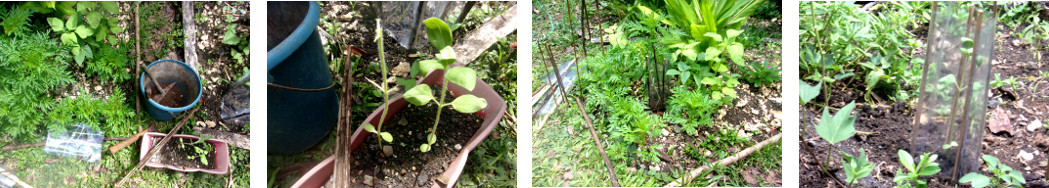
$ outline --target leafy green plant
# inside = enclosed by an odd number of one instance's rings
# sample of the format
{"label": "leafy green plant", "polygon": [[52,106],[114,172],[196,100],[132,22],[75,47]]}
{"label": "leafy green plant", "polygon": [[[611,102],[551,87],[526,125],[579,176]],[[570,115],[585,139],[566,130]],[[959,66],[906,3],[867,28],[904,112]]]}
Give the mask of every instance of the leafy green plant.
{"label": "leafy green plant", "polygon": [[114,136],[118,135],[123,136],[134,134],[134,127],[139,124],[134,119],[134,111],[129,108],[125,100],[127,95],[121,89],[117,88],[112,94],[104,99],[99,99],[84,91],[80,91],[77,95],[61,99],[56,106],[47,113],[47,120],[46,126],[49,131],[64,129],[66,125],[78,123],[83,123],[104,132],[109,136]]}
{"label": "leafy green plant", "polygon": [[699,90],[688,90],[683,87],[677,87],[673,89],[673,95],[668,99],[669,105],[667,113],[664,117],[674,123],[680,124],[685,132],[692,135],[697,135],[697,127],[702,126],[709,126],[713,124],[713,113],[717,112],[716,108],[721,103],[706,96],[709,95]]}
{"label": "leafy green plant", "polygon": [[970,172],[959,179],[959,183],[971,183],[971,187],[980,188],[989,186],[994,187],[1022,187],[1026,182],[1020,171],[1013,170],[1012,168],[1004,164],[999,163],[998,158],[990,155],[984,155],[981,157],[988,166],[988,170],[992,172],[994,178],[988,177],[977,172]]}
{"label": "leafy green plant", "polygon": [[39,127],[45,122],[44,112],[50,111],[55,105],[51,92],[75,81],[71,75],[66,69],[70,56],[68,51],[50,37],[48,32],[37,32],[24,37],[0,38],[0,86],[0,115],[0,131],[15,138],[25,139],[34,137]]}
{"label": "leafy green plant", "polygon": [[750,68],[742,68],[741,74],[744,81],[756,87],[758,86],[781,82],[782,76],[780,75],[781,69],[774,66],[774,64],[766,60],[759,63],[750,63],[746,65]]}
{"label": "leafy green plant", "polygon": [[77,63],[82,63],[86,58],[90,58],[92,54],[92,50],[90,46],[85,45],[85,41],[90,41],[96,43],[102,43],[108,40],[111,44],[118,42],[115,35],[124,31],[124,28],[118,25],[118,19],[114,15],[119,13],[117,2],[113,1],[97,2],[82,1],[76,2],[75,11],[73,11],[73,7],[67,7],[57,6],[54,2],[42,4],[44,9],[49,8],[59,9],[59,12],[68,14],[52,17],[48,17],[47,20],[53,31],[61,33],[60,39],[64,45],[72,47],[72,52]]}
{"label": "leafy green plant", "polygon": [[127,42],[122,42],[122,47],[118,48],[105,46],[99,47],[97,52],[93,54],[94,59],[83,67],[87,74],[95,75],[104,80],[109,80],[113,83],[120,83],[131,79],[132,75],[125,70],[131,65],[131,61],[128,56],[129,51]]}
{"label": "leafy green plant", "polygon": [[420,146],[420,151],[427,152],[436,141],[436,128],[440,119],[440,109],[446,106],[451,106],[457,111],[461,113],[473,113],[478,111],[487,106],[487,101],[474,95],[466,94],[457,97],[450,102],[444,102],[448,84],[452,83],[471,91],[474,89],[477,80],[475,71],[471,69],[462,67],[449,67],[456,59],[456,53],[452,46],[453,40],[449,26],[442,20],[435,18],[431,18],[424,21],[427,29],[427,35],[431,43],[439,52],[436,56],[437,60],[424,60],[419,62],[419,67],[422,72],[430,72],[438,69],[445,70],[444,82],[440,91],[440,97],[434,97],[433,92],[429,85],[423,84],[418,85],[407,90],[404,94],[405,99],[414,105],[422,106],[427,104],[432,100],[437,106],[437,116],[432,129],[427,138],[428,142]]}
{"label": "leafy green plant", "polygon": [[16,6],[8,11],[4,8],[0,8],[0,26],[2,26],[5,36],[13,36],[24,37],[29,29],[30,24],[29,21],[29,17],[35,12],[27,6],[23,5],[21,6]]}
{"label": "leafy green plant", "polygon": [[869,176],[872,171],[874,167],[874,163],[869,163],[866,156],[865,151],[861,148],[859,156],[854,156],[849,154],[843,151],[842,153],[844,157],[842,161],[844,170],[846,175],[847,175],[846,182],[848,182],[848,187],[852,187],[853,184],[859,179]]}
{"label": "leafy green plant", "polygon": [[902,166],[907,169],[906,173],[901,169],[897,170],[896,176],[893,181],[897,183],[897,187],[912,187],[912,182],[914,183],[913,187],[922,188],[927,187],[927,180],[921,179],[922,176],[930,176],[937,173],[941,170],[939,167],[939,163],[935,162],[938,156],[930,153],[923,153],[920,157],[918,163],[914,163],[914,158],[906,151],[902,150],[898,150],[899,160]]}
{"label": "leafy green plant", "polygon": [[[376,33],[374,41],[378,44],[381,70],[381,73],[383,78],[379,85],[378,83],[372,82],[382,93],[383,99],[383,105],[389,105],[389,94],[397,88],[387,88],[386,80],[388,80],[387,69],[385,58],[383,40],[383,30],[381,24],[381,19],[376,19]],[[369,132],[376,134],[379,141],[380,148],[382,148],[382,141],[390,142],[394,141],[392,135],[388,132],[383,132],[382,129],[386,118],[380,118],[377,128],[369,123],[364,123],[364,129]],[[388,110],[388,106],[383,108],[383,112],[381,117],[386,117]]]}
{"label": "leafy green plant", "polygon": [[[189,144],[194,148],[195,155],[188,156],[189,159],[194,160],[198,160],[204,165],[209,165],[208,159],[206,155],[211,153],[214,147],[209,143],[205,142],[211,138],[211,136],[204,136],[196,141]],[[184,146],[183,144],[179,146]]]}
{"label": "leafy green plant", "polygon": [[230,52],[233,59],[239,64],[243,64],[244,61],[249,54],[249,41],[246,36],[242,37],[237,35],[236,29],[239,24],[231,24],[226,26],[226,30],[223,37],[222,43],[224,44],[233,46],[233,48]]}
{"label": "leafy green plant", "polygon": [[[843,107],[832,116],[831,115],[826,107],[823,110],[820,123],[821,124],[814,126],[819,136],[828,142],[832,145],[852,137],[855,133],[855,129],[854,125],[856,117],[851,115],[852,110],[854,109],[855,101],[853,101]],[[827,152],[826,163],[829,163],[830,159],[830,154],[834,152]]]}

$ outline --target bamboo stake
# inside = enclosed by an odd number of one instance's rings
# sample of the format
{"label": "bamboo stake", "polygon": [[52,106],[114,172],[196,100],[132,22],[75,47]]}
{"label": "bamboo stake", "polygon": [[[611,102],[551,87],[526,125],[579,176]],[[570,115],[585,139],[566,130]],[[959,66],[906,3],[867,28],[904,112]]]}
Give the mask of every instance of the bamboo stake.
{"label": "bamboo stake", "polygon": [[[610,177],[614,187],[619,187],[619,183],[616,177],[615,173],[614,168],[607,156],[599,136],[594,129],[592,121],[588,115],[587,112],[583,106],[583,104],[578,98],[574,98],[576,105],[587,124],[593,140],[595,141],[596,145],[609,172]],[[557,84],[562,86],[559,87],[562,94],[567,100],[568,96],[563,85],[562,78],[559,74],[555,73],[558,82]],[[548,62],[554,68],[555,72],[559,72],[557,66],[553,64],[555,62],[549,61]]]}
{"label": "bamboo stake", "polygon": [[[740,152],[735,155],[719,160],[714,163],[719,166],[726,166],[731,164],[741,159],[746,157],[755,152],[761,149],[765,146],[773,142],[778,142],[780,138],[782,133],[777,134],[770,138],[758,143],[751,147],[747,148]],[[691,182],[694,178],[699,176],[702,172],[710,169],[712,167],[709,165],[705,165],[693,170],[689,174],[670,183],[663,187],[679,187],[688,182]]]}
{"label": "bamboo stake", "polygon": [[[136,55],[135,68],[135,80],[140,80],[140,69],[138,65],[141,61],[140,35],[139,12],[139,4],[142,2],[135,2],[135,24],[136,32],[135,34],[136,38],[135,43],[136,41],[136,52],[135,57]],[[139,115],[140,109],[140,103],[142,96],[136,94],[135,110],[136,108],[136,119],[140,120],[141,118],[140,113]],[[135,82],[136,87],[141,84],[140,82]]]}

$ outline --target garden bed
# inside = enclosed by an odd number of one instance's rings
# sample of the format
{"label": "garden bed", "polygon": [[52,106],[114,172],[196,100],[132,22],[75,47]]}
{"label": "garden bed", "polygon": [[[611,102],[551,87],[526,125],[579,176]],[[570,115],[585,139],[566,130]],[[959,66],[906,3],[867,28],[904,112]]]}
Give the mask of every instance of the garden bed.
{"label": "garden bed", "polygon": [[[1012,28],[1003,23],[1010,21],[999,17],[998,34],[995,39],[994,57],[991,67],[990,92],[984,95],[988,96],[987,125],[998,124],[1003,126],[1003,132],[992,132],[990,128],[983,128],[982,154],[997,157],[1001,163],[1021,172],[1026,182],[1023,187],[1046,187],[1045,179],[1047,154],[1049,147],[1049,138],[1045,128],[1047,116],[1042,111],[1049,110],[1049,94],[1044,91],[1049,82],[1044,70],[1049,70],[1049,64],[1034,59],[1038,53],[1049,54],[1043,49],[1039,50],[1017,36],[1025,25]],[[845,181],[846,176],[842,169],[842,157],[839,150],[858,155],[860,147],[866,151],[868,159],[874,166],[870,177],[859,179],[856,184],[862,187],[891,187],[897,185],[893,180],[899,170],[905,171],[899,161],[898,150],[910,151],[912,147],[915,100],[891,101],[885,93],[874,92],[876,100],[870,101],[864,98],[862,88],[866,87],[862,80],[851,79],[832,84],[828,106],[833,112],[852,100],[857,103],[854,111],[856,135],[832,146],[820,138],[813,126],[819,123],[822,106],[806,105],[801,107],[803,136],[800,144],[804,144],[799,152],[801,172],[801,187],[837,187],[837,180]],[[936,175],[929,177],[929,187],[950,187],[959,185],[956,181]],[[921,27],[908,29],[924,47],[927,28],[926,24]],[[829,177],[822,173],[817,162],[826,163],[827,151],[835,153],[830,156],[829,171],[836,177]],[[924,58],[924,48],[920,48],[913,53],[912,58]],[[916,92],[917,88],[904,83],[901,89],[910,92]],[[811,102],[822,104],[826,96],[821,93]],[[989,174],[986,163],[982,163],[979,174]],[[1016,79],[1015,89],[1008,81],[1011,77]],[[1005,11],[1015,6],[1011,3],[1002,7]],[[938,161],[941,165],[948,165],[941,157]],[[994,85],[996,81],[1001,82],[999,86]],[[960,176],[969,172],[958,172]],[[1000,80],[996,78],[995,74],[1000,75]]]}

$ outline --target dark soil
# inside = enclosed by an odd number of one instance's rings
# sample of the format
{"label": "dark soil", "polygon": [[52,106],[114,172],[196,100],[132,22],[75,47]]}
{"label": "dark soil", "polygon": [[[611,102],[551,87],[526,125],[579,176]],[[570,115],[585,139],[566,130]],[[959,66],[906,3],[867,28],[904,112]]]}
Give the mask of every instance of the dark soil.
{"label": "dark soil", "polygon": [[440,123],[437,127],[437,141],[429,152],[423,153],[419,151],[419,145],[427,142],[428,131],[433,125],[436,110],[436,106],[432,103],[425,106],[418,106],[410,105],[387,121],[382,131],[390,132],[394,137],[394,144],[384,143],[384,146],[393,145],[393,156],[381,158],[382,152],[377,142],[377,136],[369,136],[365,142],[354,153],[354,163],[351,182],[357,187],[367,186],[364,182],[367,175],[375,178],[374,187],[429,187],[459,153],[455,146],[464,146],[480,127],[483,119],[480,115],[459,113],[450,108],[442,108]]}
{"label": "dark soil", "polygon": [[[861,88],[865,87],[861,82],[840,82],[834,85],[829,105],[832,113],[850,101],[855,100],[856,130],[875,133],[870,135],[860,134],[832,146],[820,139],[814,128],[818,121],[822,108],[815,105],[807,105],[802,107],[803,145],[799,153],[801,171],[800,180],[800,187],[838,187],[835,178],[844,181],[845,175],[841,168],[842,157],[839,151],[858,153],[860,148],[865,149],[870,162],[875,164],[875,168],[870,177],[861,179],[857,182],[860,187],[891,187],[896,184],[891,180],[901,168],[896,151],[901,149],[910,151],[912,123],[914,117],[911,105],[903,101],[892,103],[878,100],[872,108],[863,98]],[[1027,182],[1023,187],[1045,187],[1044,181],[1047,165],[1046,153],[1049,148],[1049,136],[1044,127],[1031,131],[1027,130],[1026,126],[1039,121],[1044,124],[1048,118],[1044,112],[1049,110],[1049,78],[1042,77],[1039,72],[1049,70],[1049,63],[1039,61],[1035,59],[1036,53],[1049,54],[1047,50],[1037,51],[1029,44],[1022,42],[1015,43],[1019,38],[1013,34],[1019,29],[1011,28],[999,29],[1000,34],[996,38],[994,57],[995,62],[992,66],[992,82],[994,79],[993,74],[1001,74],[1002,81],[1015,76],[1020,83],[1015,90],[1007,85],[1001,88],[991,88],[987,113],[1001,108],[1006,111],[1013,125],[1011,131],[996,134],[985,128],[982,154],[995,156],[1002,163],[1022,172]],[[932,177],[929,187],[953,187],[958,184],[944,176]],[[826,151],[835,151],[830,157],[829,171],[836,177],[828,177],[820,171],[817,162],[825,163]],[[1026,162],[1018,156],[1022,152],[1033,154],[1034,158]],[[823,103],[825,93],[821,93],[812,103]],[[985,164],[981,164],[981,174],[990,175],[986,168]],[[938,160],[942,166],[946,165],[941,155]],[[810,148],[812,153],[806,152],[806,147]],[[921,154],[911,153],[915,157]],[[918,88],[904,88],[909,90]]]}
{"label": "dark soil", "polygon": [[[199,158],[199,154],[196,150],[197,146],[204,150],[205,145],[211,145],[211,143],[203,142],[195,145],[192,143],[198,140],[180,138],[171,138],[162,150],[152,157],[150,161],[155,162],[183,167],[183,169],[193,168],[202,169],[214,169],[216,164],[214,160],[215,156],[214,149],[206,153],[204,157],[208,160],[208,164],[203,164]],[[152,144],[156,144],[160,142],[161,139],[155,139]],[[213,144],[211,148],[215,148]]]}
{"label": "dark soil", "polygon": [[[239,63],[231,56],[233,50],[238,50],[238,46],[221,43],[228,25],[237,24],[234,29],[243,40],[249,40],[249,7],[247,3],[237,2],[194,2],[195,14],[202,18],[194,20],[197,31],[197,61],[200,66],[198,72],[205,84],[202,93],[199,105],[203,107],[202,111],[207,115],[203,117],[206,122],[207,128],[246,135],[251,132],[244,126],[249,122],[223,120],[221,115],[223,108],[223,98],[235,92],[236,82],[240,77],[246,74],[250,61],[246,54],[243,62]],[[238,95],[237,100],[247,101],[250,95]]]}
{"label": "dark soil", "polygon": [[267,2],[268,9],[267,24],[267,50],[270,50],[281,42],[293,32],[300,24],[304,19],[309,9],[309,2]]}
{"label": "dark soil", "polygon": [[151,90],[151,94],[149,94],[150,98],[162,105],[168,107],[179,107],[184,106],[186,101],[183,100],[184,96],[181,91],[176,87],[172,87],[165,92],[155,89]]}

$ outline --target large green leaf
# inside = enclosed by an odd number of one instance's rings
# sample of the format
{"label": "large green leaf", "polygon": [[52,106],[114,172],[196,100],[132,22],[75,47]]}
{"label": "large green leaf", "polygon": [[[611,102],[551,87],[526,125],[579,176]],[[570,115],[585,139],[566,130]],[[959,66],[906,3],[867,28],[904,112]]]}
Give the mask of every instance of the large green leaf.
{"label": "large green leaf", "polygon": [[55,32],[61,32],[65,31],[64,23],[63,20],[60,19],[56,17],[48,17],[47,20],[49,24]]}
{"label": "large green leaf", "polygon": [[426,20],[425,19],[424,23],[427,29],[427,35],[432,45],[437,49],[442,49],[446,47],[451,45],[453,41],[451,31],[449,27],[446,23],[441,20],[437,18],[430,18]]}
{"label": "large green leaf", "polygon": [[79,26],[81,21],[80,15],[75,13],[74,13],[68,17],[65,24],[65,28],[69,30],[73,30]]}
{"label": "large green leaf", "polygon": [[820,94],[821,87],[823,82],[818,82],[818,84],[814,86],[807,84],[807,82],[799,80],[800,86],[799,95],[803,104],[806,104]]}
{"label": "large green leaf", "polygon": [[63,33],[60,37],[60,39],[64,45],[71,46],[75,46],[78,44],[78,40],[76,34],[73,32],[65,32],[67,33]]}
{"label": "large green leaf", "polygon": [[974,188],[980,188],[987,187],[991,185],[991,179],[988,177],[983,175],[976,172],[970,172],[959,179],[959,183],[970,183],[971,181],[971,186]]}
{"label": "large green leaf", "polygon": [[102,8],[110,12],[111,13],[117,13],[119,10],[117,3],[118,2],[112,1],[102,1],[101,4]]}
{"label": "large green leaf", "polygon": [[486,100],[477,97],[473,95],[468,94],[466,95],[461,95],[451,102],[452,107],[457,111],[461,113],[473,113],[478,111],[482,109],[487,106]]}
{"label": "large green leaf", "polygon": [[884,71],[881,69],[875,69],[868,73],[868,74],[865,81],[866,81],[867,90],[869,91],[873,90],[874,87],[879,81],[884,74]]}
{"label": "large green leaf", "polygon": [[403,96],[407,100],[414,105],[421,106],[426,104],[434,98],[431,90],[429,86],[425,84],[421,84],[414,87],[406,91]]}
{"label": "large green leaf", "polygon": [[828,109],[824,108],[820,124],[816,128],[818,134],[825,140],[832,144],[842,141],[851,137],[855,134],[854,124],[856,117],[850,115],[855,105],[854,101],[843,107],[833,116],[830,115]]}
{"label": "large green leaf", "polygon": [[445,79],[450,82],[460,86],[470,91],[474,91],[473,90],[477,81],[476,72],[472,69],[461,67],[453,67],[449,68],[445,75]]}
{"label": "large green leaf", "polygon": [[444,66],[441,64],[436,60],[423,60],[418,63],[420,72],[426,74],[434,70],[440,69],[444,70]]}
{"label": "large green leaf", "polygon": [[77,27],[75,31],[80,37],[85,39],[90,36],[94,34],[94,31],[89,28],[85,25],[81,25]]}
{"label": "large green leaf", "polygon": [[65,15],[72,15],[76,13],[75,5],[78,3],[75,1],[59,1],[55,6],[56,9],[60,12]]}
{"label": "large green leaf", "polygon": [[735,63],[740,66],[744,66],[744,62],[743,58],[744,48],[742,44],[740,43],[732,43],[734,44],[728,46],[726,49],[728,53],[731,60]]}
{"label": "large green leaf", "polygon": [[908,152],[901,149],[902,150],[898,150],[899,161],[904,167],[906,169],[910,172],[915,172],[915,166],[913,161],[913,157]]}
{"label": "large green leaf", "polygon": [[97,3],[96,2],[88,1],[77,1],[77,8],[76,6],[77,11],[81,12],[85,11],[89,9],[95,8],[97,5]]}
{"label": "large green leaf", "polygon": [[86,16],[87,20],[86,20],[88,25],[92,28],[97,28],[100,24],[102,20],[102,18],[101,14],[97,11],[90,11]]}

